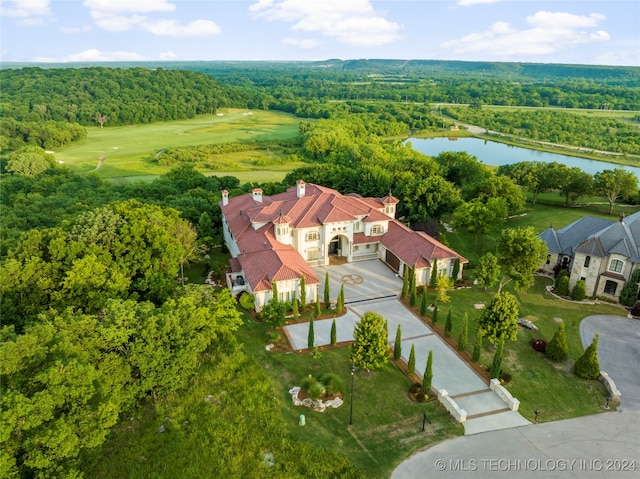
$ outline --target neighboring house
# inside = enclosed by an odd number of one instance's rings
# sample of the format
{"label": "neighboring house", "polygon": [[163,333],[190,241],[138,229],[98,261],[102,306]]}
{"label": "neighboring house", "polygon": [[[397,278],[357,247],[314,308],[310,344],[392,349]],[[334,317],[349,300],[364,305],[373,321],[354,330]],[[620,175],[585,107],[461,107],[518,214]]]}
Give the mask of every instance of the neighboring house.
{"label": "neighboring house", "polygon": [[228,191],[223,190],[221,203],[224,239],[232,256],[230,263],[232,272],[227,275],[227,285],[235,295],[245,290],[255,295],[255,304],[258,311],[272,298],[272,283],[276,282],[280,301],[289,301],[300,297],[300,277],[305,277],[307,302],[315,302],[320,281],[313,271],[312,266],[329,265],[332,257],[349,262],[374,259],[381,259],[400,275],[404,274],[406,266],[416,267],[417,286],[429,282],[432,266],[437,263],[438,274],[451,276],[455,260],[460,259],[460,279],[466,259],[425,233],[413,231],[395,219],[397,199],[390,195],[383,198],[364,198],[355,194],[342,195],[338,191],[299,180],[296,185],[285,192],[268,197],[258,187],[250,194],[229,198]]}
{"label": "neighboring house", "polygon": [[557,231],[550,227],[538,236],[546,242],[549,253],[543,271],[552,272],[556,266],[567,269],[570,273],[569,288],[572,289],[578,280],[584,280],[587,296],[599,296],[618,299],[624,284],[629,278],[633,270],[640,267],[640,211],[628,217],[615,221],[586,216]]}

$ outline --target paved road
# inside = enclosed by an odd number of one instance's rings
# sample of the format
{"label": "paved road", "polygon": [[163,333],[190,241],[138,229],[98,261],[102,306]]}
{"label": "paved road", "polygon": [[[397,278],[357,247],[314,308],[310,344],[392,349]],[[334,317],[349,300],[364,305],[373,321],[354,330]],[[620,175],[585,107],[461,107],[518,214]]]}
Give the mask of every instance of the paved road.
{"label": "paved road", "polygon": [[640,411],[625,411],[621,412],[607,412],[587,417],[488,432],[445,441],[412,456],[397,467],[391,475],[391,479],[432,478],[436,477],[476,479],[495,478],[515,479],[532,478],[540,479],[593,478],[605,478],[622,479],[640,477]]}
{"label": "paved road", "polygon": [[616,385],[621,394],[619,410],[633,410],[640,411],[640,320],[616,316],[595,315],[584,318],[580,324],[580,332],[582,343],[585,348],[590,344],[597,332],[599,334],[598,349],[598,355],[601,370],[607,372]]}
{"label": "paved road", "polygon": [[576,478],[589,477],[623,479],[640,477],[640,376],[637,369],[640,364],[640,321],[617,316],[589,316],[581,321],[580,330],[583,346],[588,346],[597,331],[600,335],[598,352],[601,369],[607,371],[622,392],[621,403],[617,412],[606,412],[586,417],[489,432],[449,440],[414,455],[402,463],[392,474],[392,479],[400,479],[431,476],[439,473],[447,477],[484,478]]}

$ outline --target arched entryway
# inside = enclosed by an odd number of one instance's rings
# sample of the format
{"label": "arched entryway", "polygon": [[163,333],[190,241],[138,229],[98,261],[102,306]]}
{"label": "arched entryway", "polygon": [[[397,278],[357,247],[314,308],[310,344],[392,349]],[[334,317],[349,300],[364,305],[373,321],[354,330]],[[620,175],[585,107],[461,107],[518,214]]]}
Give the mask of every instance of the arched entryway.
{"label": "arched entryway", "polygon": [[330,262],[337,261],[347,261],[349,254],[349,241],[347,237],[343,235],[335,235],[330,241],[328,245],[327,250]]}

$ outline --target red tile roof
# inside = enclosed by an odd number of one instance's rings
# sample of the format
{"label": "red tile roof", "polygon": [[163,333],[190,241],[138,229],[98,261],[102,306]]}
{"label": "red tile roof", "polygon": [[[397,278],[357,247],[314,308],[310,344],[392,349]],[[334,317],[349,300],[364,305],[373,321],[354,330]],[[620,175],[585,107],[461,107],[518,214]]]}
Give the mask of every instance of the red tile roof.
{"label": "red tile roof", "polygon": [[241,267],[253,291],[270,290],[272,280],[296,279],[303,275],[309,284],[320,283],[312,269],[292,246],[279,243],[274,236],[274,224],[289,223],[295,228],[313,227],[336,222],[347,222],[362,218],[366,221],[389,221],[389,230],[383,236],[367,237],[362,233],[354,233],[354,244],[374,243],[379,241],[407,264],[422,267],[429,267],[432,259],[454,258],[458,256],[463,263],[468,261],[450,249],[426,234],[413,231],[381,212],[385,204],[398,202],[390,195],[381,199],[363,198],[356,194],[342,195],[336,190],[309,183],[305,186],[305,195],[299,199],[297,195],[297,188],[293,187],[282,193],[263,197],[261,202],[254,200],[251,193],[229,199],[228,204],[220,206],[240,251],[236,261],[231,263],[233,269]]}
{"label": "red tile roof", "polygon": [[381,243],[398,257],[406,264],[420,268],[430,267],[433,260],[452,258],[459,258],[462,263],[469,263],[466,259],[424,232],[413,231],[395,219],[389,222],[389,228],[388,232],[381,236]]}

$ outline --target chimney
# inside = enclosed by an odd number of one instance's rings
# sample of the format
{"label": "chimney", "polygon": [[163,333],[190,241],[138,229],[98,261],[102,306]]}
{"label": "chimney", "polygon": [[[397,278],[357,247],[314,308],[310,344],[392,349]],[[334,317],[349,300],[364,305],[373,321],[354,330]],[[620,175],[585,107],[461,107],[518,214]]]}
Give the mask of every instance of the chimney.
{"label": "chimney", "polygon": [[222,197],[222,206],[227,206],[229,198],[228,197],[228,189],[227,191],[226,189],[221,191]]}
{"label": "chimney", "polygon": [[252,192],[253,200],[260,203],[262,202],[262,196],[263,190],[259,188],[255,188]]}
{"label": "chimney", "polygon": [[297,197],[300,198],[304,197],[305,195],[305,183],[303,180],[299,180],[296,182],[297,188]]}

